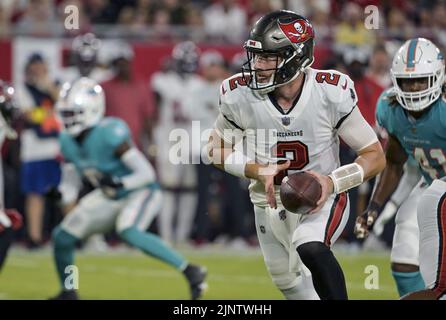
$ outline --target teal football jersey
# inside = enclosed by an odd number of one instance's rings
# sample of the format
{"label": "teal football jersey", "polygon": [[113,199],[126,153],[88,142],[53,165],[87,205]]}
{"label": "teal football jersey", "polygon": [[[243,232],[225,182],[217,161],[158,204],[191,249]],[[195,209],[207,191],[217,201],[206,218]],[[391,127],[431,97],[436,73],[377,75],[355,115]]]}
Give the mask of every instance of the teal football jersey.
{"label": "teal football jersey", "polygon": [[446,101],[440,98],[431,105],[420,118],[416,119],[408,114],[398,103],[391,105],[389,98],[393,93],[390,88],[382,94],[379,99],[377,104],[376,115],[379,125],[385,128],[389,134],[395,137],[400,143],[409,157],[413,159],[418,163],[422,173],[427,182],[431,183],[433,179],[445,177],[446,173]]}
{"label": "teal football jersey", "polygon": [[[107,117],[91,130],[80,144],[71,136],[66,132],[62,132],[59,137],[62,153],[66,161],[73,162],[79,173],[84,176],[93,175],[97,177],[101,175],[109,175],[115,177],[122,177],[131,173],[131,171],[115,154],[116,148],[126,141],[132,146],[131,134],[128,127],[125,122],[117,118]],[[122,190],[118,193],[118,197],[126,196],[129,190]]]}

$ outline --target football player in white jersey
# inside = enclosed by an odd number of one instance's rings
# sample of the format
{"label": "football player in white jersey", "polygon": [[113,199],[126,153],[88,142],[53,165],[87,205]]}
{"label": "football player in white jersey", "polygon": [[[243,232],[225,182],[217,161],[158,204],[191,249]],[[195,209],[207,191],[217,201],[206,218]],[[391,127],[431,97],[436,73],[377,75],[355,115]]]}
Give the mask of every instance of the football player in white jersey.
{"label": "football player in white jersey", "polygon": [[[172,70],[155,73],[151,81],[151,85],[156,97],[159,115],[159,121],[154,133],[157,150],[157,168],[161,185],[164,190],[164,203],[159,221],[161,237],[171,243],[182,243],[189,237],[196,208],[197,199],[195,166],[191,164],[174,165],[169,158],[169,151],[176,141],[169,141],[169,136],[173,129],[184,129],[190,136],[191,128],[191,122],[185,109],[185,101],[190,92],[201,86],[201,81],[196,72],[198,66],[199,48],[191,41],[177,43],[172,52]],[[174,229],[174,223],[177,215],[177,227]]]}
{"label": "football player in white jersey", "polygon": [[[209,145],[209,157],[216,166],[232,174],[252,179],[249,189],[255,213],[257,232],[267,268],[274,283],[287,299],[348,299],[347,291],[343,272],[330,248],[342,232],[349,216],[349,203],[346,191],[379,173],[385,167],[385,158],[380,144],[374,131],[363,118],[357,106],[357,98],[352,80],[346,75],[334,70],[316,70],[310,67],[313,61],[314,34],[312,26],[307,19],[291,11],[275,11],[264,16],[256,22],[245,45],[248,57],[243,73],[236,75],[222,82],[220,101],[220,113],[216,121]],[[317,206],[310,214],[296,214],[286,211],[280,202],[279,186],[284,176],[300,170],[305,170],[316,176],[322,187],[322,193]],[[339,136],[359,154],[354,163],[339,167]],[[234,147],[235,142],[243,138],[247,141],[246,153]]]}
{"label": "football player in white jersey", "polygon": [[93,33],[85,33],[87,34],[80,35],[74,38],[71,47],[71,55],[74,65],[63,69],[61,76],[61,82],[63,83],[67,82],[72,83],[82,77],[88,77],[100,83],[111,78],[113,73],[111,71],[99,66],[98,59],[99,54],[102,44],[101,40],[96,37]]}
{"label": "football player in white jersey", "polygon": [[[22,224],[22,220],[21,215],[14,210],[10,209],[5,209],[4,204],[3,171],[1,157],[0,160],[0,271],[6,259],[8,250],[13,239],[14,231],[20,228]],[[13,102],[14,88],[0,79],[0,148],[3,144],[5,138],[13,139],[17,138],[17,134],[11,126],[11,122],[18,114],[18,109]]]}

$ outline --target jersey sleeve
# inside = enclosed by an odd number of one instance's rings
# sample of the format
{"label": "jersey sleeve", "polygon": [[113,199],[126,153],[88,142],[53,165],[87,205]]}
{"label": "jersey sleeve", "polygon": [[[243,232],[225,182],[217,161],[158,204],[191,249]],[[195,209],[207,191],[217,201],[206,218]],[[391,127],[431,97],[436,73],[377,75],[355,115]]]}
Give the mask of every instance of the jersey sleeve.
{"label": "jersey sleeve", "polygon": [[240,111],[237,104],[236,97],[229,92],[228,82],[224,80],[220,89],[219,108],[219,114],[215,123],[214,128],[219,136],[225,141],[231,143],[235,137],[236,141],[242,136],[245,129],[243,123]]}
{"label": "jersey sleeve", "polygon": [[379,126],[384,128],[389,134],[393,134],[393,127],[391,123],[389,108],[390,108],[388,97],[388,92],[384,92],[379,98],[377,102],[376,111],[376,119]]}
{"label": "jersey sleeve", "polygon": [[124,121],[120,119],[115,118],[108,119],[104,124],[104,138],[107,146],[113,150],[115,150],[117,147],[126,142],[132,144],[131,135],[128,125]]}
{"label": "jersey sleeve", "polygon": [[161,92],[162,90],[162,77],[160,73],[155,73],[152,77],[150,81],[150,86],[153,91],[157,92]]}
{"label": "jersey sleeve", "polygon": [[158,94],[162,96],[169,96],[171,91],[171,88],[169,84],[171,80],[171,76],[169,73],[161,72],[157,72],[151,77],[150,82],[150,87],[153,92]]}
{"label": "jersey sleeve", "polygon": [[442,127],[443,132],[446,132],[446,98],[443,96],[442,95],[441,102],[442,106],[443,107],[439,108],[440,119]]}
{"label": "jersey sleeve", "polygon": [[[332,112],[332,124],[334,128],[338,129],[344,121],[357,105],[358,99],[354,84],[354,83],[349,76],[334,70],[330,70],[326,72],[320,72],[316,75],[316,79],[324,88],[326,100]],[[329,80],[325,79],[330,76]]]}

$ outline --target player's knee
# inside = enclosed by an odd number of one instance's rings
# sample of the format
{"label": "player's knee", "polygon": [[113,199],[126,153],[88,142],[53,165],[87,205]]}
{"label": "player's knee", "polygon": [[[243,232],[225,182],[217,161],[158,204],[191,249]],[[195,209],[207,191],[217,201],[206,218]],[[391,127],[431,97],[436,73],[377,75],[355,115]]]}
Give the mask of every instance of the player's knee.
{"label": "player's knee", "polygon": [[59,249],[66,248],[70,248],[75,246],[77,240],[78,239],[64,230],[59,226],[54,229],[52,233],[52,237],[55,248]]}
{"label": "player's knee", "polygon": [[393,262],[392,264],[391,262],[391,267],[392,271],[397,272],[405,272],[403,273],[418,272],[419,270],[419,266],[410,264],[397,263]]}
{"label": "player's knee", "polygon": [[122,228],[118,230],[117,231],[120,238],[124,241],[129,244],[132,244],[135,240],[135,239],[140,232],[136,227],[132,226],[133,227]]}
{"label": "player's knee", "polygon": [[267,268],[273,282],[279,290],[285,290],[296,286],[298,279],[295,273],[289,272],[288,267],[288,261],[283,259],[279,259],[274,261],[265,261]]}
{"label": "player's knee", "polygon": [[323,263],[328,260],[332,258],[333,254],[328,246],[321,242],[313,241],[315,242],[311,242],[305,243],[297,247],[297,251],[303,263],[311,270],[311,267],[319,263]]}
{"label": "player's knee", "polygon": [[286,290],[295,287],[298,283],[298,279],[296,275],[296,274],[288,272],[282,273],[272,273],[270,270],[271,277],[274,284],[275,284],[278,289],[282,290]]}

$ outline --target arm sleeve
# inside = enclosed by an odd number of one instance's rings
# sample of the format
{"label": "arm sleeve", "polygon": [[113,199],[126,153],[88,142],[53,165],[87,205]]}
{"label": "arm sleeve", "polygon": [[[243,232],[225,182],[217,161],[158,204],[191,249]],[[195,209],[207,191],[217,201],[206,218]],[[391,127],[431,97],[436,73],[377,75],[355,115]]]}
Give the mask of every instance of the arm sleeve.
{"label": "arm sleeve", "polygon": [[339,135],[349,147],[350,147],[356,152],[358,152],[374,143],[378,141],[376,134],[371,126],[367,122],[362,115],[357,107],[355,107],[342,123],[338,130]]}
{"label": "arm sleeve", "polygon": [[385,129],[388,133],[389,134],[393,134],[393,129],[391,125],[390,126],[389,115],[389,105],[387,97],[385,97],[383,93],[378,100],[376,108],[376,119],[379,126]]}
{"label": "arm sleeve", "polygon": [[353,81],[346,74],[342,74],[337,85],[326,84],[327,96],[333,112],[332,120],[332,124],[335,129],[339,129],[344,121],[348,118],[350,114],[357,105],[358,101],[358,98],[355,90]]}
{"label": "arm sleeve", "polygon": [[417,184],[420,180],[422,176],[420,172],[417,163],[413,164],[409,158],[405,165],[405,169],[402,177],[401,178],[397,188],[393,194],[392,193],[391,200],[398,206],[400,206],[410,194],[413,189]]}
{"label": "arm sleeve", "polygon": [[[240,141],[243,137],[245,129],[242,122],[241,116],[236,104],[228,102],[226,97],[224,93],[220,94],[219,107],[219,114],[214,125],[214,128],[217,133],[225,142],[235,144]],[[224,86],[224,83],[221,85]]]}
{"label": "arm sleeve", "polygon": [[107,144],[111,149],[115,150],[119,146],[125,142],[132,144],[131,134],[128,125],[123,121],[119,119],[110,119],[107,124],[106,137],[105,137]]}
{"label": "arm sleeve", "polygon": [[150,183],[155,181],[155,173],[153,168],[148,161],[144,156],[137,148],[133,147],[124,153],[121,157],[122,162],[132,171],[132,173],[121,178],[123,184],[125,189],[130,190],[136,189],[144,186]]}

